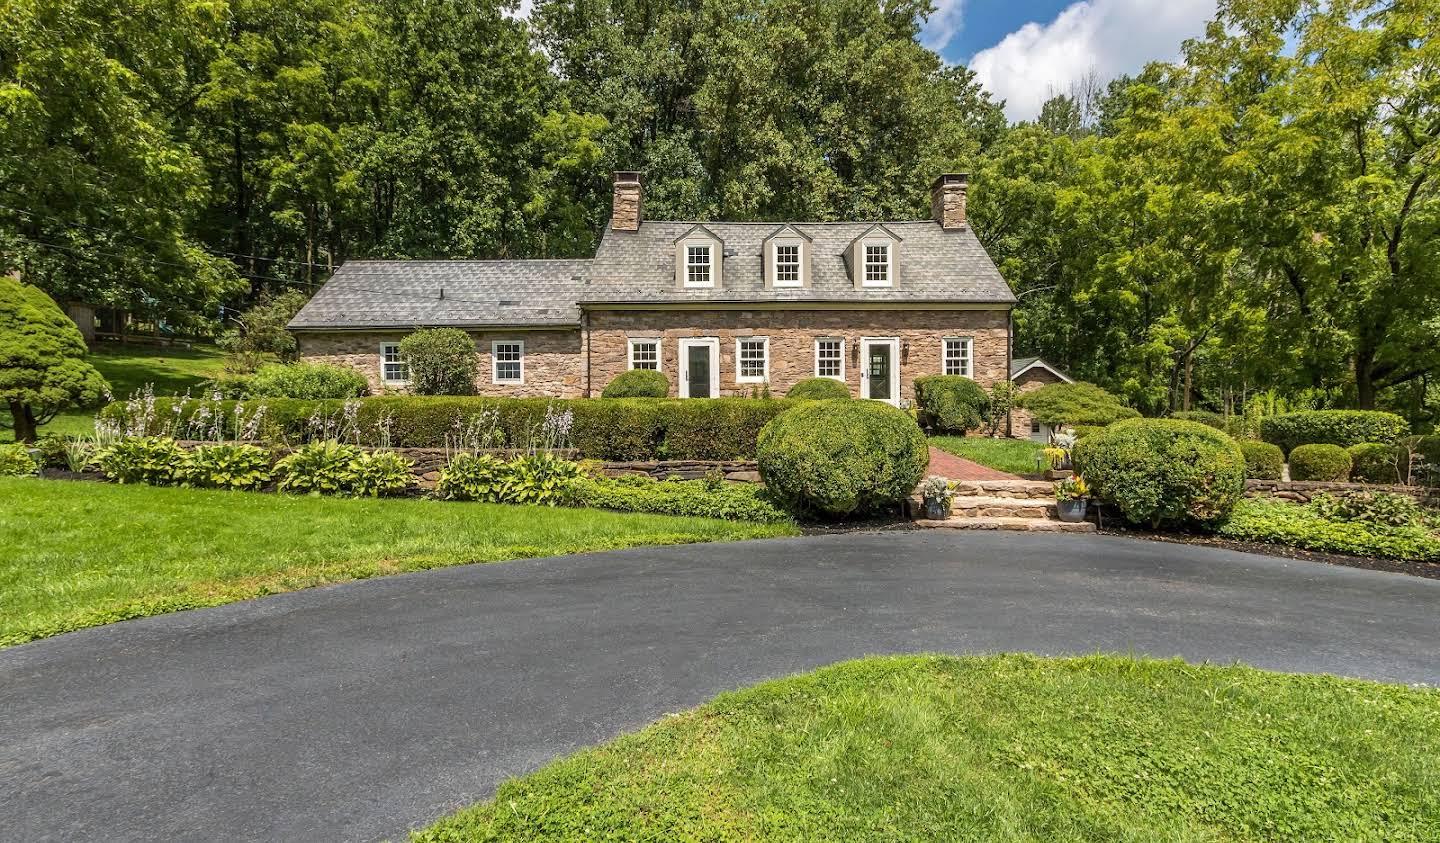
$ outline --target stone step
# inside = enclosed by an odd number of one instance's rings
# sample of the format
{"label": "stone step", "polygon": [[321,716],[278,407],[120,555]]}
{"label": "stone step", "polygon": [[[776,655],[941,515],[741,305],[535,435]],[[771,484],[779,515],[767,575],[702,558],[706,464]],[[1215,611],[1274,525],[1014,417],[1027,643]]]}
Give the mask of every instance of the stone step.
{"label": "stone step", "polygon": [[1056,505],[1053,496],[1045,499],[980,496],[965,496],[952,499],[951,513],[955,517],[1000,517],[1041,518],[1054,517],[1056,513]]}
{"label": "stone step", "polygon": [[965,517],[938,521],[921,519],[914,522],[917,526],[926,527],[965,530],[995,530],[1041,532],[1092,533],[1097,531],[1095,524],[1088,522],[1069,523],[1056,520],[1018,517]]}
{"label": "stone step", "polygon": [[996,497],[1026,499],[1054,499],[1054,484],[1047,481],[1005,480],[987,480],[979,481],[967,480],[955,482],[953,489],[955,495],[965,497]]}

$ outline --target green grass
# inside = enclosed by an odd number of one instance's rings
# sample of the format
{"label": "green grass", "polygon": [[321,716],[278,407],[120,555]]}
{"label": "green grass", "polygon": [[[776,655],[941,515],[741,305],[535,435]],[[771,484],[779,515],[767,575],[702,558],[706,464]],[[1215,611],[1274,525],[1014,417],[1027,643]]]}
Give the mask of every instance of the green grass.
{"label": "green grass", "polygon": [[859,660],[740,691],[502,785],[493,801],[460,812],[413,836],[414,841],[550,840],[1145,841],[1434,841],[1440,837],[1440,692],[1337,679],[1114,657],[1050,659],[1022,656],[967,658],[920,656]]}
{"label": "green grass", "polygon": [[5,537],[5,552],[0,558],[0,646],[125,619],[222,603],[322,584],[442,566],[640,546],[789,535],[794,526],[600,511],[414,500],[357,500],[44,480],[36,478],[0,478],[0,534]]}
{"label": "green grass", "polygon": [[1036,458],[1044,449],[1044,445],[1035,441],[1004,438],[939,436],[930,438],[930,444],[942,450],[1000,471],[1015,474],[1033,474],[1037,473]]}
{"label": "green grass", "polygon": [[[122,345],[102,345],[93,350],[87,359],[109,381],[113,395],[122,400],[151,383],[157,396],[183,394],[202,383],[223,373],[224,353],[212,347],[198,346],[188,349]],[[62,413],[40,428],[40,434],[81,435],[93,431],[93,419],[96,407]],[[0,408],[0,441],[10,441],[14,438],[8,408]]]}

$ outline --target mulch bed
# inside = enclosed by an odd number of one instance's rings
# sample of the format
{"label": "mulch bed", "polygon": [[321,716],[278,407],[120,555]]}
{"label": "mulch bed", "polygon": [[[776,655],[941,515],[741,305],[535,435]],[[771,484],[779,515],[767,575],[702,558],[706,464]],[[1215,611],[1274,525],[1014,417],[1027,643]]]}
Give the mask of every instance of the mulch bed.
{"label": "mulch bed", "polygon": [[1142,529],[1106,527],[1099,532],[1103,535],[1111,535],[1162,542],[1208,546],[1237,551],[1357,568],[1390,572],[1440,580],[1440,563],[1420,562],[1404,562],[1392,560],[1312,551],[1276,544],[1226,539],[1207,535],[1154,532]]}

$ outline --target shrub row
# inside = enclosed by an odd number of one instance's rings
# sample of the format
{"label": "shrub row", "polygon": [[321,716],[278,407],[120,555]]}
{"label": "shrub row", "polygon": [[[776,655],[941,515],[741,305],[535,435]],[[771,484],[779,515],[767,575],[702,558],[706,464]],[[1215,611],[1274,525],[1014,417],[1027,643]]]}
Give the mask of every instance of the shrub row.
{"label": "shrub row", "polygon": [[1367,443],[1394,444],[1408,433],[1408,423],[1400,416],[1388,412],[1355,410],[1325,410],[1296,412],[1265,417],[1260,422],[1261,439],[1278,446],[1288,454],[1301,445],[1327,444],[1347,447]]}
{"label": "shrub row", "polygon": [[[298,443],[328,436],[350,440],[355,427],[362,443],[379,444],[380,428],[388,426],[388,444],[394,447],[437,448],[476,422],[492,428],[497,438],[484,443],[484,447],[529,447],[549,414],[571,412],[570,440],[584,457],[605,460],[682,459],[704,460],[753,459],[757,434],[767,422],[796,403],[786,399],[524,399],[465,397],[381,396],[352,401],[353,415],[347,418],[345,402],[286,399],[211,402],[192,399],[155,399],[149,408],[144,402],[114,402],[102,410],[101,417],[135,433],[160,433],[200,423],[222,426],[224,437],[256,438],[283,443]],[[254,431],[236,430],[253,425]]]}

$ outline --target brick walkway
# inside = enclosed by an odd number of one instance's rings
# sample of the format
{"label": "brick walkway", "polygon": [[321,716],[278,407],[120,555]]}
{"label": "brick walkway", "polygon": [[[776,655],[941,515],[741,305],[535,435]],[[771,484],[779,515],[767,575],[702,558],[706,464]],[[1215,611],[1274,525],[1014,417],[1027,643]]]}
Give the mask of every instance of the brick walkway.
{"label": "brick walkway", "polygon": [[1022,479],[1015,475],[996,470],[967,459],[962,458],[931,446],[929,450],[930,454],[930,464],[927,474],[938,475],[951,480],[1011,480]]}

